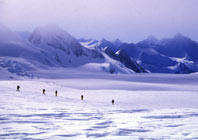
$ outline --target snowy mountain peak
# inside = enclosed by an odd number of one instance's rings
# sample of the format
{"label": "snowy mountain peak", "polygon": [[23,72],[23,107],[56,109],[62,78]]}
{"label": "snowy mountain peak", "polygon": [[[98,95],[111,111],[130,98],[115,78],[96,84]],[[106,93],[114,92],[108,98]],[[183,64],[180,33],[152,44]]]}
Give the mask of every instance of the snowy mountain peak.
{"label": "snowy mountain peak", "polygon": [[183,37],[183,35],[179,32],[175,34],[175,37]]}
{"label": "snowy mountain peak", "polygon": [[100,45],[99,43],[98,48],[102,49],[106,47],[110,47],[115,53],[118,49],[118,47],[111,42],[103,38],[100,42]]}
{"label": "snowy mountain peak", "polygon": [[115,46],[119,47],[122,43],[120,40],[120,39],[117,38],[117,39],[112,42]]}
{"label": "snowy mountain peak", "polygon": [[46,25],[48,26],[37,27],[32,34],[29,39],[32,43],[37,44],[38,44],[51,41],[54,40],[58,40],[62,41],[67,40],[65,41],[70,40],[71,40],[74,38],[65,31],[61,29],[57,26],[53,25]]}
{"label": "snowy mountain peak", "polygon": [[148,48],[152,48],[153,46],[154,45],[159,41],[155,36],[151,35],[147,37],[148,38],[144,40],[137,43],[136,45],[141,48],[148,49]]}
{"label": "snowy mountain peak", "polygon": [[[59,33],[64,31],[58,27],[60,26],[54,25],[48,25],[44,26],[40,26],[35,29],[38,30],[42,32],[43,33],[48,33],[48,35],[52,33]],[[66,32],[65,30],[64,32]]]}
{"label": "snowy mountain peak", "polygon": [[46,49],[44,50],[51,48],[58,49],[63,51],[69,54],[72,52],[77,56],[82,55],[83,51],[83,47],[80,44],[75,38],[70,35],[65,31],[56,26],[48,25],[49,26],[40,27],[36,28],[32,35],[31,36],[29,40],[34,44],[39,46],[40,47]]}
{"label": "snowy mountain peak", "polygon": [[[51,26],[40,27],[36,28],[29,40],[35,45],[40,48],[45,49],[44,54],[52,59],[52,61],[56,61],[53,63],[58,63],[58,65],[60,65],[64,67],[70,67],[82,65],[91,62],[104,62],[102,54],[97,51],[98,50],[93,50],[86,48],[79,43],[78,40],[73,37],[65,31],[56,26],[53,26],[49,25]],[[98,59],[100,60],[95,60]]]}
{"label": "snowy mountain peak", "polygon": [[171,39],[176,40],[182,40],[186,41],[187,40],[191,40],[189,38],[180,33],[178,33]]}
{"label": "snowy mountain peak", "polygon": [[104,38],[102,38],[101,41],[101,43],[106,42],[110,42]]}
{"label": "snowy mountain peak", "polygon": [[153,35],[149,35],[151,36],[148,36],[146,40],[150,43],[155,43],[159,40]]}

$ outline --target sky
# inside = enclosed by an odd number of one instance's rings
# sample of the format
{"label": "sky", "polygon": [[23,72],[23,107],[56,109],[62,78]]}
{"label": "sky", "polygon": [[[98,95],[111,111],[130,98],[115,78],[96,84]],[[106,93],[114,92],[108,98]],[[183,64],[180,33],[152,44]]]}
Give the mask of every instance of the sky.
{"label": "sky", "polygon": [[83,37],[86,38],[94,38],[99,40],[104,38],[111,40],[118,38],[126,42],[137,42],[146,38],[150,35],[154,35],[158,38],[171,37],[179,32],[189,37],[194,40],[198,41],[198,0],[0,0],[0,22],[14,31],[33,31],[38,26],[53,24],[57,25],[65,30],[69,33],[77,38]]}

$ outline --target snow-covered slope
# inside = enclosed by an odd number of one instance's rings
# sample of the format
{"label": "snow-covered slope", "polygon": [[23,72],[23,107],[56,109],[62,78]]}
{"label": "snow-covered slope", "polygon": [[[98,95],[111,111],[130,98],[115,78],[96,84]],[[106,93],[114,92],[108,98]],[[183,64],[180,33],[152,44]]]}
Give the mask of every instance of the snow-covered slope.
{"label": "snow-covered slope", "polygon": [[[95,47],[91,48],[87,48],[83,46],[74,38],[66,32],[55,26],[50,26],[40,27],[36,29],[33,33],[30,38],[30,42],[23,39],[15,33],[11,31],[7,28],[2,25],[0,27],[1,34],[0,38],[1,42],[0,43],[0,67],[7,71],[6,74],[13,73],[19,76],[23,76],[32,77],[36,76],[37,77],[36,73],[40,71],[49,71],[48,74],[58,71],[58,69],[67,68],[74,68],[79,71],[87,71],[105,73],[133,73],[133,71],[129,70],[119,63],[114,61],[109,58],[103,56],[102,52],[101,52]],[[11,76],[7,76],[8,79]],[[93,43],[93,41],[89,43]]]}
{"label": "snow-covered slope", "polygon": [[[0,139],[46,139],[50,140],[59,139],[74,140],[79,139],[88,140],[92,139],[105,140],[118,140],[122,139],[133,140],[162,140],[166,139],[171,140],[185,140],[183,139],[196,140],[198,137],[198,104],[197,100],[198,96],[198,85],[197,74],[182,75],[156,74],[110,75],[104,75],[97,74],[89,76],[80,74],[72,73],[74,74],[61,75],[66,79],[56,79],[52,80],[48,79],[36,80],[12,81],[0,81],[0,89],[1,93],[0,104]],[[16,91],[16,85],[20,85],[20,92]],[[113,106],[110,100],[115,99],[115,103]],[[42,89],[46,89],[46,94],[42,94]],[[58,90],[58,97],[55,96],[55,90]],[[81,95],[84,95],[84,101],[80,100]]]}
{"label": "snow-covered slope", "polygon": [[35,30],[29,40],[35,45],[40,48],[44,50],[44,54],[49,58],[51,58],[50,60],[59,65],[68,68],[77,66],[79,71],[84,71],[85,68],[87,72],[88,71],[94,72],[121,73],[133,73],[133,71],[128,69],[129,68],[124,67],[124,65],[109,58],[106,57],[104,53],[97,49],[98,42],[95,40],[88,40],[88,42],[81,40],[80,44],[76,39],[63,30],[62,30],[56,26],[47,26],[45,27],[40,27]]}
{"label": "snow-covered slope", "polygon": [[99,41],[95,39],[87,39],[81,38],[77,40],[79,41],[78,42],[82,45],[87,48],[94,48],[100,44],[100,41]]}
{"label": "snow-covered slope", "polygon": [[78,40],[81,45],[87,48],[92,49],[96,49],[96,47],[101,43],[99,41],[92,39],[88,40],[84,40],[80,39],[82,40]]}
{"label": "snow-covered slope", "polygon": [[[83,39],[79,40],[81,44],[88,48],[97,49],[101,51],[102,54],[104,51],[105,55],[104,53],[103,55],[107,57],[107,54],[109,58],[107,59],[109,60],[110,58],[113,59],[114,63],[110,63],[110,66],[112,66],[116,67],[120,69],[119,71],[123,71],[125,69],[129,69],[137,73],[146,72],[147,72],[144,68],[140,66],[137,62],[128,56],[127,53],[125,53],[124,49],[121,49],[116,52],[115,52],[119,47],[119,45],[117,45],[117,46],[112,43],[111,42],[104,39],[101,42],[93,43],[90,44],[90,42],[94,42],[94,40],[88,40]],[[121,67],[116,64],[122,65],[122,67],[120,68],[118,67]],[[121,41],[118,40],[116,41],[121,43]],[[108,62],[110,61],[106,61]],[[126,73],[125,71],[124,73]]]}
{"label": "snow-covered slope", "polygon": [[107,53],[101,52],[103,55],[105,59],[105,62],[103,63],[91,63],[81,66],[79,70],[81,71],[85,71],[85,69],[87,73],[89,71],[99,73],[103,72],[103,73],[105,72],[113,74],[128,74],[135,73],[135,71],[134,70],[127,67],[121,62],[116,60],[117,59],[114,59],[106,54]]}
{"label": "snow-covered slope", "polygon": [[[190,39],[180,34],[176,35],[172,38],[157,40],[153,35],[144,40],[136,44],[130,43],[123,43],[119,40],[117,40],[113,43],[107,40],[103,39],[99,41],[92,39],[76,39],[65,31],[54,25],[45,26],[36,28],[28,40],[24,39],[4,26],[0,24],[0,53],[1,67],[2,67],[12,73],[23,76],[25,72],[27,76],[34,75],[35,70],[44,69],[48,70],[53,67],[53,69],[60,68],[74,68],[81,67],[85,68],[89,71],[93,71],[97,72],[101,70],[101,72],[120,73],[131,73],[131,69],[134,72],[145,72],[147,71],[157,73],[192,73],[198,71],[198,44]],[[19,65],[22,70],[17,71]],[[105,53],[111,58],[107,58],[104,53]]]}
{"label": "snow-covered slope", "polygon": [[112,50],[114,51],[112,52],[117,52],[119,49],[119,47],[114,45],[113,43],[103,38],[100,42],[98,46],[96,46],[100,49],[103,49],[107,47],[108,47]]}
{"label": "snow-covered slope", "polygon": [[22,76],[29,76],[31,75],[27,73],[30,73],[29,70],[43,67],[48,66],[53,66],[53,65],[49,60],[49,59],[45,57],[42,53],[42,49],[40,49],[36,47],[27,41],[23,39],[14,32],[10,31],[9,29],[2,25],[0,25],[0,61],[1,65],[0,66],[10,72]]}
{"label": "snow-covered slope", "polygon": [[106,54],[113,59],[118,61],[123,64],[126,68],[130,69],[137,73],[141,73],[148,72],[134,60],[127,55],[124,50],[125,49],[122,49],[118,50],[115,54],[114,52],[111,48],[107,46],[107,47],[103,49]]}
{"label": "snow-covered slope", "polygon": [[58,27],[53,25],[49,25],[49,26],[40,27],[36,28],[32,35],[30,36],[29,41],[35,45],[39,48],[41,48],[44,50],[43,52],[49,59],[55,63],[60,66],[66,67],[70,67],[79,66],[88,63],[100,63],[104,62],[104,58],[101,53],[100,53],[96,50],[92,50],[84,47],[73,37],[63,30]]}
{"label": "snow-covered slope", "polygon": [[45,56],[41,53],[42,51],[43,50],[39,49],[27,41],[18,36],[15,32],[13,32],[4,26],[2,25],[0,25],[0,57],[9,57],[26,59],[27,60],[34,64],[38,64],[38,63],[46,65],[51,65],[51,64]]}
{"label": "snow-covered slope", "polygon": [[187,37],[183,36],[182,34],[178,33],[173,38],[169,38],[163,39],[156,43],[155,48],[158,52],[167,56],[172,57],[182,58],[186,56],[188,56],[190,60],[197,62],[198,62],[198,56],[196,55],[198,51],[198,44]]}
{"label": "snow-covered slope", "polygon": [[138,73],[142,73],[147,72],[141,65],[140,67],[140,63],[139,65],[136,61],[129,57],[123,49],[120,49],[120,50],[116,52],[116,56],[118,57],[119,61],[123,63],[126,67]]}
{"label": "snow-covered slope", "polygon": [[0,79],[2,80],[15,79],[19,79],[16,75],[8,71],[6,68],[0,67]]}
{"label": "snow-covered slope", "polygon": [[168,38],[160,40],[156,39],[154,36],[150,36],[146,39],[135,44],[131,44],[123,43],[123,44],[119,46],[119,48],[124,50],[129,56],[138,61],[139,61],[142,66],[151,72],[158,73],[192,73],[197,71],[198,69],[198,64],[197,66],[198,60],[198,44],[187,37],[183,36],[182,34],[178,33],[172,38]]}

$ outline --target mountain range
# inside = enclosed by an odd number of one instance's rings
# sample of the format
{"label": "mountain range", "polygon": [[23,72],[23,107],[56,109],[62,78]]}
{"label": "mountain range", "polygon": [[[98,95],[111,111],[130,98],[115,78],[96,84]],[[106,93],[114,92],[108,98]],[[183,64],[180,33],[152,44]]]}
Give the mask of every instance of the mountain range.
{"label": "mountain range", "polygon": [[153,36],[150,36],[146,39],[135,44],[133,43],[121,43],[120,45],[116,45],[112,42],[103,39],[99,45],[97,46],[100,48],[106,48],[107,51],[105,51],[109,56],[115,59],[115,54],[121,51],[125,53],[126,54],[124,55],[129,57],[134,61],[138,62],[139,65],[147,71],[153,73],[190,73],[197,72],[198,70],[198,44],[194,41],[189,38],[182,35],[182,34],[178,33],[172,38],[167,38],[159,40]]}
{"label": "mountain range", "polygon": [[10,77],[21,76],[34,77],[40,71],[48,71],[48,72],[59,69],[66,71],[69,69],[77,69],[80,71],[90,71],[94,73],[122,73],[124,74],[139,73],[192,73],[198,71],[197,63],[198,61],[198,44],[189,38],[178,33],[173,38],[169,38],[158,40],[154,36],[150,36],[146,39],[135,44],[133,43],[124,43],[118,39],[114,41],[109,41],[105,39],[99,41],[95,39],[77,39],[62,29],[54,25],[50,25],[36,28],[31,34],[28,32],[14,32],[3,25],[0,24],[0,73],[4,73]]}

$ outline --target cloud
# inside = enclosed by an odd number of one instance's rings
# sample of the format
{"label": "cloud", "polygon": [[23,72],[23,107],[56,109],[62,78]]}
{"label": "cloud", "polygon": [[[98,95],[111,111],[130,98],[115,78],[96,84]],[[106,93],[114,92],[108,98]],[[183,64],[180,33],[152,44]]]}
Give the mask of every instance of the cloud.
{"label": "cloud", "polygon": [[4,3],[4,1],[2,0],[0,0],[0,10],[2,10]]}
{"label": "cloud", "polygon": [[0,14],[5,24],[14,30],[33,30],[36,26],[48,24],[57,24],[72,34],[77,37],[91,37],[99,39],[104,37],[109,39],[120,38],[126,41],[137,41],[143,39],[152,33],[158,37],[164,37],[171,36],[178,32],[183,33],[195,38],[198,34],[198,29],[196,29],[198,22],[198,8],[197,10],[198,0],[148,0],[80,0],[3,0],[5,1],[0,0],[2,4]]}
{"label": "cloud", "polygon": [[2,0],[0,0],[0,20],[1,18],[2,13],[3,15],[3,9],[4,1]]}

